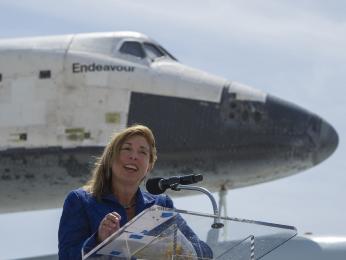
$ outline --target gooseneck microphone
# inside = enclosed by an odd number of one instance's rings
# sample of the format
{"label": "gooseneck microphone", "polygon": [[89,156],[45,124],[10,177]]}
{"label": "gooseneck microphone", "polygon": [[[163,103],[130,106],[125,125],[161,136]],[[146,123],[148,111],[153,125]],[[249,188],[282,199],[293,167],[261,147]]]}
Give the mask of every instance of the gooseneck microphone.
{"label": "gooseneck microphone", "polygon": [[214,213],[215,217],[214,218],[214,223],[210,226],[214,229],[218,229],[223,228],[224,224],[220,222],[220,213],[218,209],[217,204],[214,198],[210,192],[206,189],[201,187],[195,186],[190,186],[190,184],[193,184],[203,180],[203,176],[201,174],[193,175],[177,176],[171,177],[165,179],[161,177],[151,178],[146,182],[146,188],[149,193],[156,195],[162,194],[169,188],[175,191],[180,191],[181,189],[186,190],[193,190],[201,192],[207,195],[212,203]]}
{"label": "gooseneck microphone", "polygon": [[164,193],[168,188],[174,188],[178,185],[187,185],[196,183],[203,180],[203,176],[200,174],[190,174],[192,175],[178,176],[174,176],[166,179],[161,177],[151,178],[147,180],[146,184],[146,188],[149,193],[156,195]]}

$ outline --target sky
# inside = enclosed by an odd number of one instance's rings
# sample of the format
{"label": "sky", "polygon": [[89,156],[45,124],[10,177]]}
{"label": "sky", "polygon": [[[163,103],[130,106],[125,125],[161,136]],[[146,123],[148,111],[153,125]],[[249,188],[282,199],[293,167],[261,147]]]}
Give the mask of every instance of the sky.
{"label": "sky", "polygon": [[[297,227],[299,235],[309,231],[317,235],[335,235],[346,236],[346,226],[344,222],[346,218],[346,175],[345,144],[346,118],[345,89],[346,53],[344,49],[346,45],[346,1],[307,1],[269,0],[265,1],[253,0],[222,0],[216,1],[206,0],[168,1],[149,0],[145,1],[135,0],[124,1],[110,0],[95,1],[87,0],[62,0],[58,1],[36,0],[16,1],[0,0],[0,38],[24,37],[92,32],[98,32],[128,30],[142,32],[156,40],[183,63],[235,81],[241,82],[297,104],[319,115],[333,125],[339,134],[339,147],[331,157],[318,166],[299,174],[272,182],[229,191],[227,197],[228,212],[229,216],[290,225]],[[0,243],[4,249],[0,258],[14,258],[57,253],[57,231],[61,208],[35,212],[4,214],[0,216],[0,229],[2,236]],[[211,208],[203,196],[174,199],[176,207],[199,211],[211,212]],[[28,246],[23,250],[16,250],[12,242],[20,234],[23,241],[17,242]]]}

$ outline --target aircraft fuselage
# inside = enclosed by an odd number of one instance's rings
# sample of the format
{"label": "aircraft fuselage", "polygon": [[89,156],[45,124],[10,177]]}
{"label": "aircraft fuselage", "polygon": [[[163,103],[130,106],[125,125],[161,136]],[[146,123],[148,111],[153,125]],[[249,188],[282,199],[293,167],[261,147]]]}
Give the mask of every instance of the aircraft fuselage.
{"label": "aircraft fuselage", "polygon": [[158,161],[152,173],[153,176],[170,176],[193,172],[204,174],[204,186],[215,191],[221,187],[236,188],[284,177],[309,168],[326,159],[336,148],[339,138],[332,126],[318,116],[297,106],[250,87],[205,73],[181,64],[158,44],[146,36],[138,33],[119,32],[115,33],[86,34],[6,40],[0,41],[0,198],[1,212],[62,206],[62,200],[68,190],[81,186],[89,177],[90,169],[96,157],[100,155],[111,134],[135,123],[145,124],[151,128],[156,136],[158,148]]}

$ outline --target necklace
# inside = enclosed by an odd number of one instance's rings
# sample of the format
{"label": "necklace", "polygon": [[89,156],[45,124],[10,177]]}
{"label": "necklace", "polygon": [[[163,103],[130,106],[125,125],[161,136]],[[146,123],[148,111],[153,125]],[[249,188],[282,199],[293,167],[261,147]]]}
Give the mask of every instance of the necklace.
{"label": "necklace", "polygon": [[135,206],[136,204],[136,202],[133,203],[128,205],[122,205],[125,210],[129,209]]}

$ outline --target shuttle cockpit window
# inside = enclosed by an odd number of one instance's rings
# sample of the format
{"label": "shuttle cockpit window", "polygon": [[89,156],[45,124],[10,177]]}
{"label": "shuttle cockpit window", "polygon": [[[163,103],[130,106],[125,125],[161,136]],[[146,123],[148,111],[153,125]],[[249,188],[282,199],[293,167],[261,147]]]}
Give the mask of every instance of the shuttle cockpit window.
{"label": "shuttle cockpit window", "polygon": [[144,58],[145,56],[145,54],[143,49],[141,43],[134,41],[127,41],[123,43],[119,51],[124,54],[128,54],[139,58]]}
{"label": "shuttle cockpit window", "polygon": [[154,60],[157,58],[164,56],[164,53],[158,48],[154,45],[150,43],[143,43],[144,49],[149,59]]}
{"label": "shuttle cockpit window", "polygon": [[169,59],[177,60],[163,48],[160,46],[150,43],[146,43],[148,42],[144,43],[143,42],[144,49],[147,55],[150,59],[154,61],[156,59],[162,57],[171,58]]}
{"label": "shuttle cockpit window", "polygon": [[161,49],[160,50],[164,52],[166,56],[170,57],[172,60],[179,61],[177,59],[166,50],[161,46],[157,46]]}

